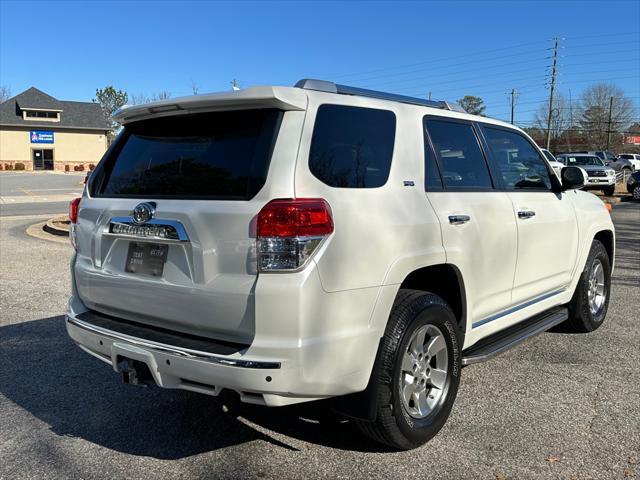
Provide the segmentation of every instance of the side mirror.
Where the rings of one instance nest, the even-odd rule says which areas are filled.
[[[573,166],[562,167],[561,174],[561,181],[563,190],[579,189],[585,186],[587,182],[587,177],[586,173],[582,168]]]

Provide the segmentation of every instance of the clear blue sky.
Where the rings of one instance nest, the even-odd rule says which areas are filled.
[[[561,37],[559,91],[575,100],[586,86],[599,80],[617,84],[635,101],[637,119],[640,101],[640,1],[435,2],[258,2],[240,3],[208,2],[80,2],[37,2],[0,0],[0,82],[16,94],[33,85],[62,100],[91,100],[97,88],[110,84],[134,94],[148,94],[166,89],[174,96],[190,94],[192,81],[198,84],[201,93],[228,89],[235,77],[243,87],[260,84],[290,85],[300,78],[310,77],[424,97],[431,91],[433,98],[455,100],[468,93],[484,97],[488,115],[506,119],[509,111],[507,93],[512,87],[520,91],[515,119],[527,122],[549,92],[544,85],[554,35]]]

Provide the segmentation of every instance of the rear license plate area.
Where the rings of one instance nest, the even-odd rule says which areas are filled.
[[[128,250],[125,268],[126,272],[130,273],[162,277],[164,267],[168,254],[168,245],[164,244],[160,244],[143,242],[130,242]]]

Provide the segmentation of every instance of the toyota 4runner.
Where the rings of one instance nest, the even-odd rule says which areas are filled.
[[[149,383],[213,395],[234,390],[242,401],[274,407],[336,396],[334,408],[354,419],[365,434],[394,448],[407,449],[423,444],[438,432],[451,412],[464,366],[488,359],[530,337],[551,328],[590,333],[601,325],[607,312],[614,255],[614,229],[607,209],[597,197],[581,190],[586,178],[579,167],[564,167],[557,177],[536,144],[521,130],[499,121],[460,112],[447,103],[382,93],[315,80],[303,80],[294,87],[265,87],[175,99],[123,108],[114,115],[124,128],[89,179],[82,197],[70,203],[73,289],[65,321],[69,335],[85,351],[112,366],[128,383]]]

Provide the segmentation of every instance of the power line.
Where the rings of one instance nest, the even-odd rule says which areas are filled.
[[[574,72],[564,75],[566,77],[576,75],[587,75],[603,73],[610,73],[612,69],[605,69],[607,70],[602,70],[579,72]],[[539,79],[541,75],[530,75],[525,77],[513,78],[505,78],[505,80],[511,83],[529,80]],[[425,86],[430,88],[437,85],[465,82],[465,78],[460,80],[447,81],[424,84]],[[406,86],[394,89],[397,91],[403,91],[412,90],[423,85],[422,83]],[[467,90],[472,90],[476,88],[491,85],[495,85],[495,81],[493,82],[479,84],[472,86],[463,86]],[[444,90],[444,92],[449,91],[458,90],[458,87],[451,87],[453,88]]]
[[[406,64],[398,65],[363,71],[347,73],[333,76],[332,78],[339,79],[355,76],[372,74],[380,72],[413,67],[419,65],[423,65],[451,58],[451,56],[447,56]],[[492,53],[511,50],[527,46],[536,45],[540,45],[546,43],[545,41],[533,41],[500,48],[488,50],[482,50],[462,55],[457,56],[457,58],[476,57]],[[622,32],[613,34],[589,35],[568,37],[569,40],[576,39],[588,38],[619,37],[638,34],[639,32]]]
[[[566,37],[564,38],[568,40],[573,39],[577,39],[588,38],[590,39],[595,38],[612,37],[619,36],[636,35],[640,35],[640,31],[636,31],[632,32],[623,32],[611,34],[590,35],[576,36]]]
[[[408,64],[392,66],[366,71],[343,74],[332,77],[335,78],[343,78],[352,76],[363,75],[396,69],[411,67],[430,63],[436,61],[445,60],[452,57],[448,56],[433,59],[425,60],[419,62]],[[523,46],[538,45],[546,42],[540,41],[536,41],[515,45],[513,45],[496,49],[480,51],[475,52],[458,56],[457,58],[474,57],[480,55],[519,48],[523,47]]]

